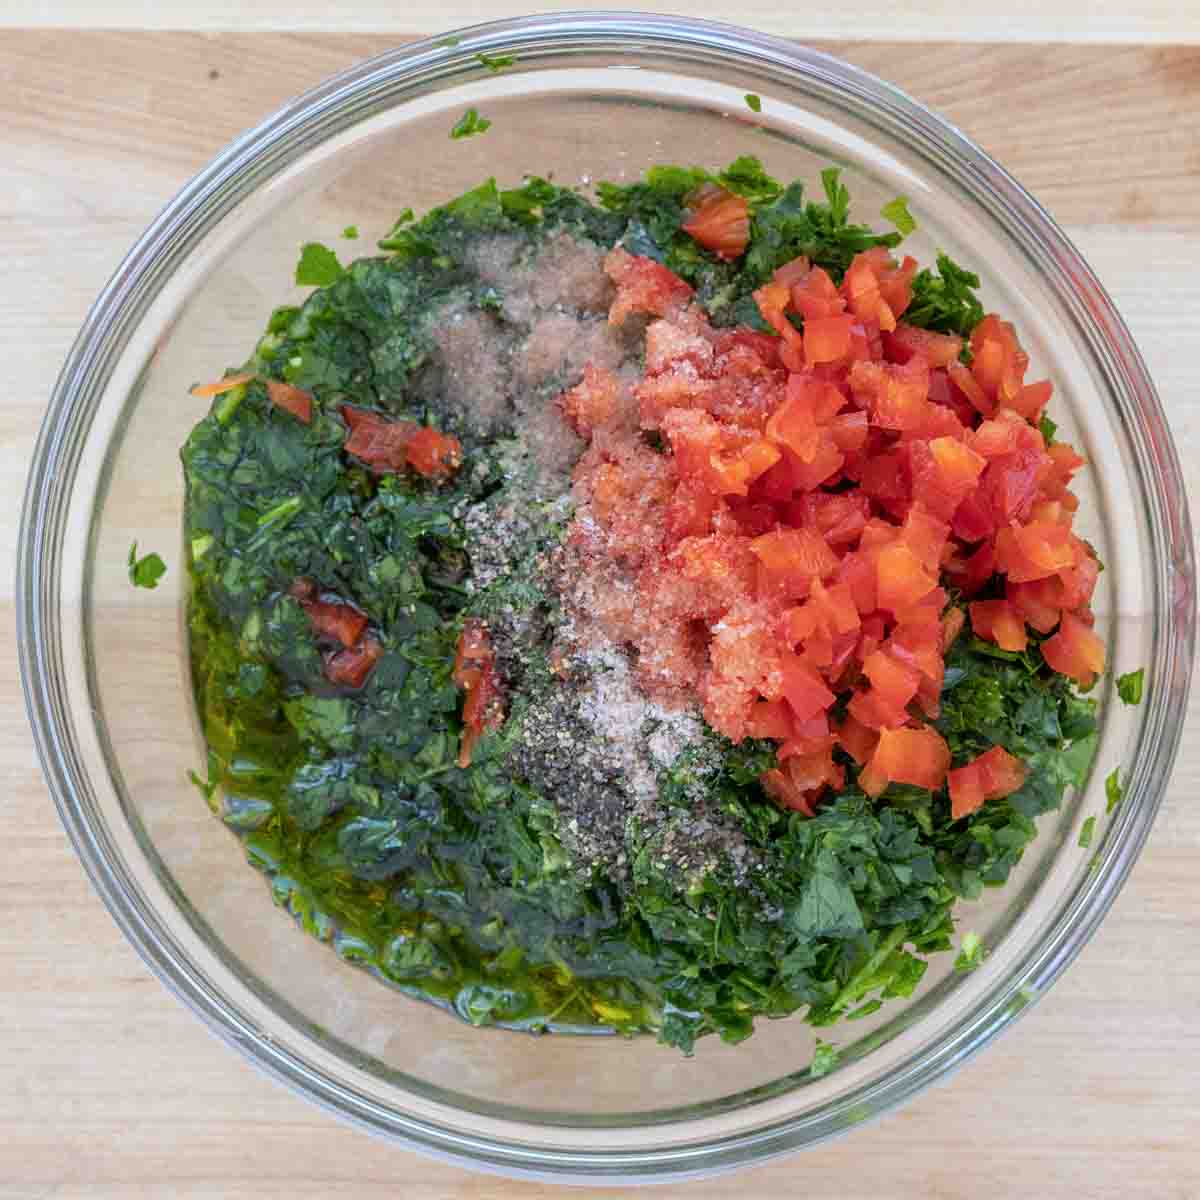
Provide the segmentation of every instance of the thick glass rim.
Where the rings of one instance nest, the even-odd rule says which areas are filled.
[[[953,127],[893,87],[830,56],[779,39],[708,21],[615,12],[554,14],[494,22],[395,49],[347,70],[299,97],[236,140],[178,193],[131,249],[91,309],[56,383],[33,457],[21,520],[16,588],[19,648],[26,702],[41,762],[65,828],[102,900],[145,961],[210,1027],[254,1064],[343,1117],[419,1149],[467,1166],[541,1178],[619,1182],[701,1175],[767,1159],[843,1131],[865,1112],[874,1117],[920,1091],[977,1052],[1059,976],[1098,927],[1141,850],[1161,801],[1180,739],[1194,651],[1196,597],[1193,540],[1180,467],[1154,386],[1126,327],[1094,275],[1053,220],[1010,175]],[[999,226],[1034,247],[1070,319],[1107,383],[1131,442],[1153,532],[1154,690],[1148,699],[1122,806],[1092,872],[1077,885],[1044,937],[1024,951],[957,1024],[877,1080],[869,1081],[820,1110],[720,1139],[629,1151],[592,1146],[569,1150],[471,1133],[394,1111],[259,1033],[254,1021],[188,961],[166,926],[111,853],[73,725],[65,689],[61,613],[62,545],[71,491],[85,441],[107,382],[141,315],[208,229],[305,150],[403,99],[405,93],[453,78],[488,51],[518,52],[523,62],[544,55],[605,53],[633,60],[645,54],[746,68],[796,84],[865,118],[968,186],[974,200]]]

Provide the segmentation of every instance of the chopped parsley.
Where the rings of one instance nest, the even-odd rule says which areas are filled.
[[[129,578],[133,586],[149,589],[155,589],[168,568],[159,554],[152,552],[139,558],[137,554],[137,541],[131,544],[127,561]]]
[[[1040,419],[1038,425],[1040,431],[1047,445],[1051,444],[1054,442],[1058,427],[1056,423],[1049,416],[1043,415]]]
[[[295,282],[298,286],[311,287],[324,287],[333,284],[344,271],[335,252],[321,243],[310,242],[301,247],[301,253],[295,272]]]
[[[975,293],[980,286],[979,275],[958,265],[946,253],[938,252],[936,259],[936,272],[926,268],[918,272],[913,281],[913,300],[905,315],[906,322],[925,328],[966,337],[984,316],[983,307]]]
[[[906,237],[916,230],[917,225],[908,208],[908,198],[904,196],[899,196],[881,208],[881,216],[892,223],[901,235]]]
[[[762,102],[760,96],[754,93],[746,93],[744,96],[745,103],[750,110],[756,113],[761,113],[762,109]]]
[[[1119,768],[1114,768],[1106,778],[1105,783],[1106,800],[1106,813],[1111,814],[1123,798],[1123,786],[1120,780]]]
[[[1089,848],[1093,842],[1097,819],[1095,815],[1091,815],[1085,819],[1081,827],[1078,839],[1078,843],[1081,848]]]
[[[516,62],[516,56],[511,54],[499,55],[495,56],[480,52],[475,55],[476,60],[483,66],[493,73],[498,73],[506,68],[513,66]]]
[[[818,1039],[809,1068],[809,1076],[814,1079],[820,1078],[828,1074],[836,1068],[840,1059],[840,1054],[836,1046]]]
[[[450,130],[450,138],[454,140],[462,139],[486,132],[491,126],[492,122],[486,118],[480,116],[477,110],[473,107],[468,109]]]
[[[1130,706],[1136,706],[1141,702],[1144,692],[1144,686],[1145,668],[1139,668],[1138,670],[1118,676],[1117,687],[1118,694],[1123,703]]]
[[[351,240],[356,240],[359,236],[358,225],[351,224],[344,227],[341,235],[344,239]]]
[[[959,953],[954,964],[954,968],[957,972],[966,973],[974,970],[981,964],[986,955],[985,946],[977,933],[968,930],[961,938]]]

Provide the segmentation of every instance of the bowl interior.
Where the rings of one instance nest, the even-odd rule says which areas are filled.
[[[774,175],[817,186],[822,166],[843,165],[856,217],[870,222],[896,193],[906,194],[920,227],[904,248],[926,262],[941,248],[982,274],[986,306],[1013,318],[1034,362],[1029,377],[1055,381],[1054,419],[1092,464],[1079,482],[1081,530],[1106,564],[1094,602],[1116,672],[1153,663],[1161,632],[1160,553],[1144,457],[1093,343],[1037,249],[979,200],[978,181],[954,170],[933,146],[908,143],[867,99],[811,75],[646,42],[624,46],[531,47],[498,76],[470,63],[473,50],[503,48],[502,34],[424,53],[444,65],[415,81],[381,77],[377,94],[250,171],[162,260],[162,275],[102,372],[91,429],[67,493],[62,588],[66,693],[93,793],[86,821],[97,856],[117,865],[121,888],[157,918],[156,942],[164,957],[188,964],[179,988],[214,995],[206,1015],[313,1094],[403,1134],[405,1122],[434,1122],[461,1140],[447,1148],[473,1157],[472,1137],[532,1147],[630,1152],[690,1147],[800,1119],[825,1134],[873,1113],[872,1086],[912,1070],[932,1045],[953,1061],[998,1025],[993,1001],[1004,991],[1013,1016],[1033,993],[1018,990],[1044,968],[1049,934],[1097,883],[1091,858],[1117,852],[1126,812],[1105,827],[1104,776],[1142,753],[1144,712],[1113,703],[1103,680],[1101,750],[1087,788],[1050,816],[1009,885],[959,909],[960,930],[979,933],[992,955],[973,975],[955,974],[952,954],[935,960],[918,994],[858,1023],[824,1032],[842,1048],[844,1067],[821,1080],[807,1078],[815,1033],[799,1019],[760,1023],[754,1038],[734,1048],[706,1038],[691,1059],[644,1039],[530,1035],[471,1027],[378,981],[302,931],[270,902],[268,887],[186,777],[204,761],[190,696],[183,603],[180,445],[204,408],[186,389],[244,360],[273,306],[297,299],[291,275],[302,242],[334,244],[344,259],[370,251],[405,206],[422,212],[493,175],[507,187],[531,171],[570,185],[632,178],[660,161],[722,166],[740,154],[757,154]],[[162,553],[171,568],[157,591],[134,591],[125,574],[132,540]],[[494,123],[485,136],[451,142],[448,128],[472,104]],[[1102,828],[1090,851],[1076,845],[1082,819],[1097,814]],[[745,92],[762,95],[762,114],[749,111]],[[361,240],[340,241],[339,232],[353,222]]]

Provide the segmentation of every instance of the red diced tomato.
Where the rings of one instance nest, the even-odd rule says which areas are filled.
[[[945,781],[950,764],[950,752],[943,738],[929,726],[882,729],[875,750],[867,766],[860,772],[859,784],[868,795],[879,796],[890,783],[901,783],[932,790],[938,790]]]

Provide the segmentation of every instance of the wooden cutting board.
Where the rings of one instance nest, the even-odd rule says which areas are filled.
[[[0,338],[10,382],[0,412],[0,482],[7,504],[0,532],[0,849],[0,1200],[41,1197],[383,1197],[515,1200],[559,1194],[559,1188],[485,1178],[426,1160],[344,1127],[260,1075],[208,1035],[145,969],[92,894],[58,824],[36,765],[17,682],[12,573],[17,501],[46,395],[85,310],[129,244],[173,191],[236,133],[308,85],[398,39],[368,35],[103,33],[0,31]],[[661,1189],[657,1196],[774,1198],[799,1195],[898,1200],[958,1197],[1200,1197],[1200,708],[1195,701],[1169,798],[1142,859],[1100,933],[1052,993],[1012,1031],[949,1082],[853,1137],[732,1179]],[[1200,398],[1200,50],[1177,47],[873,43],[834,43],[825,47],[896,82],[952,120],[1013,170],[1068,228],[1117,300],[1150,363],[1172,421],[1193,495],[1200,495]]]

